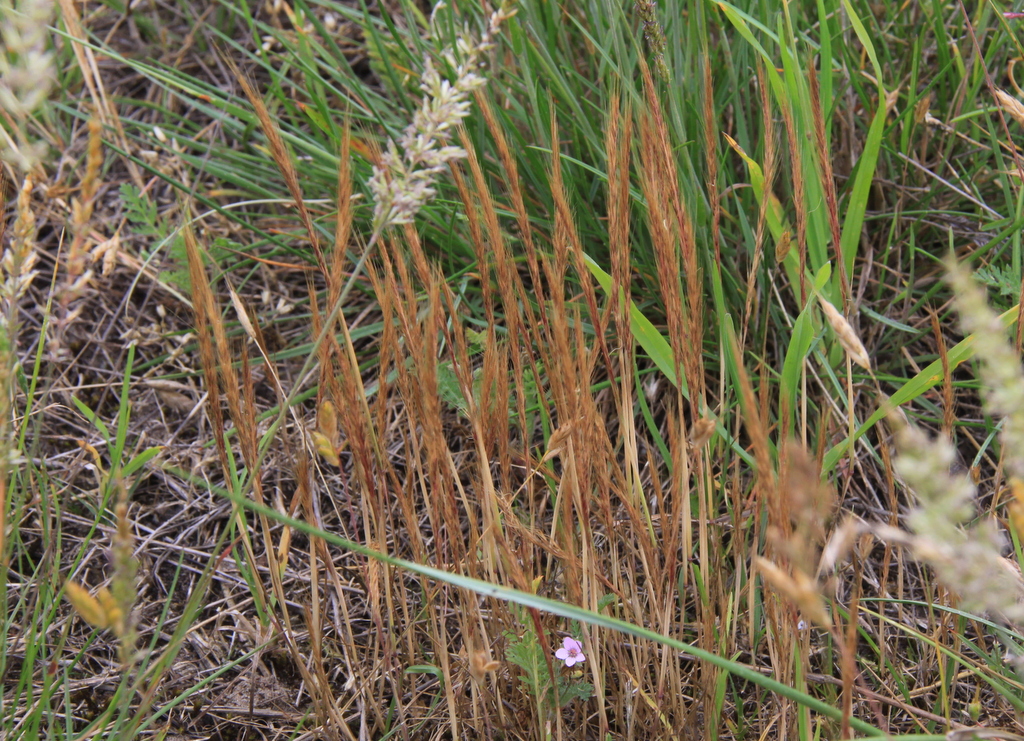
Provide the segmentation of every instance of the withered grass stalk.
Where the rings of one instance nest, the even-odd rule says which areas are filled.
[[[793,192],[793,203],[796,215],[796,240],[798,253],[799,295],[801,306],[806,303],[808,294],[806,283],[807,259],[807,217],[806,186],[804,175],[803,151],[795,120],[796,114],[794,101],[790,100],[787,105],[780,106],[780,112],[783,120],[788,145],[790,168]],[[760,78],[760,86],[767,87],[767,80]],[[788,415],[784,415],[784,419],[788,419]]]
[[[848,308],[850,300],[850,282],[847,273],[845,258],[842,253],[837,194],[831,154],[828,145],[816,71],[811,64],[808,68],[808,82],[818,168],[825,197],[826,212],[828,217],[836,263],[840,280],[844,310]],[[798,147],[798,142],[793,141],[791,145],[794,150]]]

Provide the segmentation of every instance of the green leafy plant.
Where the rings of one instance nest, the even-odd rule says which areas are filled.
[[[993,291],[991,298],[993,305],[1001,311],[1009,309],[1020,296],[1020,275],[1014,271],[1013,266],[994,263],[978,268],[974,273],[975,279]]]
[[[161,250],[165,250],[168,268],[159,272],[159,280],[187,293],[190,287],[185,245],[181,233],[170,221],[159,214],[158,206],[148,194],[130,183],[123,183],[119,189],[126,218],[134,235],[148,238],[149,242],[143,253],[147,260],[155,259]],[[241,251],[242,245],[222,237],[213,239],[209,247],[210,260],[218,264],[227,259],[232,253]]]
[[[506,660],[520,668],[524,672],[519,677],[537,704],[539,716],[545,720],[556,710],[564,707],[574,700],[586,701],[593,696],[593,685],[582,680],[578,672],[560,673],[552,680],[548,669],[549,663],[535,630],[529,626],[521,636],[509,630],[504,633],[507,641]],[[560,665],[561,661],[553,660]],[[550,640],[550,632],[546,635]]]

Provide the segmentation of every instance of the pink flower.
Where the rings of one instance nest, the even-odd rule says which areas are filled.
[[[569,637],[563,638],[563,647],[557,650],[555,654],[556,658],[564,661],[567,667],[571,667],[575,664],[585,661],[585,657],[582,651],[582,644],[574,639]]]

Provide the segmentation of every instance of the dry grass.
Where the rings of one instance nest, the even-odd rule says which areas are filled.
[[[815,732],[808,709],[668,647],[442,584],[350,552],[238,503],[244,498],[377,551],[610,615],[743,663],[841,709],[839,720],[813,716],[822,736],[849,738],[857,718],[893,734],[962,728],[972,723],[1020,730],[1013,702],[1022,686],[999,664],[993,626],[943,608],[951,599],[902,551],[882,542],[850,541],[851,559],[821,568],[838,507],[896,527],[902,500],[886,438],[873,440],[878,459],[854,454],[833,488],[820,480],[825,441],[853,420],[789,429],[790,404],[767,380],[767,334],[756,331],[755,276],[767,239],[768,197],[759,215],[741,334],[718,348],[735,366],[735,382],[713,376],[706,363],[708,309],[689,193],[681,191],[672,136],[654,79],[645,67],[641,101],[612,96],[604,124],[611,290],[602,295],[586,264],[585,245],[557,149],[549,163],[550,229],[530,219],[526,189],[492,104],[479,93],[475,102],[497,149],[497,162],[481,163],[466,137],[467,161],[451,167],[478,267],[473,280],[488,318],[482,331],[412,225],[386,232],[368,249],[353,220],[349,131],[340,149],[333,245],[323,240],[290,153],[256,85],[228,61],[211,76],[245,90],[297,212],[314,267],[272,260],[231,270],[214,258],[217,238],[238,232],[226,219],[199,217],[193,204],[98,145],[99,114],[78,121],[51,176],[18,203],[12,181],[0,188],[14,243],[30,212],[38,229],[36,272],[20,302],[16,351],[21,367],[12,437],[23,454],[7,500],[7,620],[0,680],[12,734],[83,732],[99,717],[118,733],[178,738],[497,739],[791,738]],[[644,397],[636,376],[649,370],[631,331],[631,167],[644,194],[675,378]],[[187,289],[144,258],[144,238],[125,226],[116,185],[131,181],[161,202],[161,218],[181,225],[188,270]],[[511,647],[536,640],[548,675],[593,685],[593,698],[554,709],[506,658]],[[99,633],[57,596],[66,580],[111,593],[125,623]],[[788,160],[800,205],[805,170],[796,147],[781,155],[766,94],[764,172],[769,191]],[[841,312],[821,298],[842,347],[870,363],[864,343]],[[553,651],[566,635],[580,635],[587,658],[578,677],[556,664]],[[940,355],[948,380],[950,338],[937,321],[912,353]],[[982,415],[973,394],[955,396],[951,379],[933,399],[964,418]],[[804,278],[807,214],[797,205],[798,297],[812,300]],[[821,172],[829,227],[838,246],[839,217],[833,172]],[[171,147],[154,149],[154,166],[187,180],[189,169]],[[731,453],[712,420],[719,419],[752,455],[753,468]],[[90,76],[99,101],[105,85],[139,85],[112,72]],[[849,384],[850,409],[867,409],[874,388]],[[716,159],[705,176],[719,222]],[[820,117],[813,121],[821,162],[829,162]],[[852,302],[855,276],[841,273],[842,301]],[[313,337],[313,347],[297,359],[280,353]],[[212,59],[180,52],[178,63],[199,67]],[[130,39],[130,18],[105,31]],[[268,208],[262,228],[289,222]],[[793,113],[782,110],[782,128],[794,139]],[[997,476],[997,462],[985,461],[978,478]],[[668,454],[655,441],[640,405],[644,405]],[[815,451],[791,439],[822,441]]]

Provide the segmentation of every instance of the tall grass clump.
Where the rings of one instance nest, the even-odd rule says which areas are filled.
[[[303,192],[323,187],[325,165],[339,159],[337,214],[306,212],[296,173],[280,167],[302,224],[291,239],[314,247],[326,232],[336,240],[315,262],[308,307],[316,345],[299,377],[319,364],[312,460],[293,441],[291,467],[303,498],[293,509],[303,519],[275,516],[259,484],[264,446],[245,431],[255,417],[238,394],[218,309],[200,277],[202,243],[190,253],[194,289],[203,291],[207,383],[225,392],[229,414],[213,424],[225,474],[240,467],[229,491],[240,525],[247,510],[256,513],[251,559],[268,554],[267,631],[279,630],[313,693],[317,721],[332,734],[345,735],[343,704],[359,705],[370,735],[444,727],[453,735],[489,735],[513,723],[534,738],[672,733],[701,719],[706,737],[774,726],[810,738],[818,718],[828,718],[840,736],[881,731],[867,708],[886,686],[862,687],[864,666],[886,666],[885,648],[860,655],[860,564],[819,574],[833,492],[817,480],[855,465],[865,382],[846,357],[870,374],[880,367],[858,329],[856,273],[874,173],[883,163],[889,71],[877,57],[868,15],[843,6],[856,23],[842,30],[834,13],[819,17],[822,45],[845,33],[844,46],[818,65],[806,65],[796,21],[783,13],[769,26],[731,4],[692,11],[698,35],[728,29],[771,45],[737,45],[732,62],[760,72],[756,106],[739,106],[729,161],[716,148],[720,111],[735,103],[717,82],[736,72],[706,56],[684,56],[679,28],[664,28],[670,70],[706,69],[703,75],[678,74],[680,90],[663,91],[618,13],[594,12],[587,35],[553,22],[538,5],[526,3],[498,42],[492,17],[483,42],[459,41],[448,55],[445,37],[466,38],[454,7],[427,20],[359,18],[372,40],[382,87],[406,108],[368,97],[346,71],[328,71],[329,43],[308,30],[295,48],[306,74],[320,76],[353,113],[333,126],[316,118],[258,116],[276,163],[298,147],[311,158]],[[827,107],[859,48],[868,50],[875,87],[844,77],[867,116],[863,157],[834,172]],[[281,576],[297,556],[289,550],[292,529],[309,534],[310,608],[292,615]],[[355,265],[366,270],[361,286],[381,321],[371,352],[352,337],[357,314],[342,305]],[[356,680],[341,698],[329,693],[329,642],[343,646]],[[231,299],[245,345],[236,360],[246,369],[248,346],[265,353],[246,306]],[[750,668],[709,659],[739,655],[772,667],[772,698]],[[584,39],[619,54],[583,56],[567,68],[556,59]],[[555,650],[566,638],[578,643],[587,660],[571,668],[558,666]],[[269,103],[296,115],[326,101],[307,89],[303,108],[268,93]],[[285,433],[295,390],[281,384],[275,425]],[[359,576],[360,594],[339,589],[336,559]],[[317,511],[316,490],[342,498],[334,515]],[[296,87],[261,57],[253,64],[283,87]],[[643,625],[644,640],[622,642],[613,631]],[[231,464],[227,419],[238,430],[239,462]],[[816,661],[839,683],[808,684]],[[578,678],[593,690],[561,699],[566,686]],[[711,115],[701,121],[685,103],[690,92]],[[505,64],[489,64],[487,88],[477,66],[484,53]],[[331,592],[339,608],[329,617],[319,601]],[[320,21],[305,8],[296,28]],[[353,552],[326,557],[343,542]],[[539,70],[552,78],[538,90]]]
[[[607,202],[619,268],[609,276],[590,257],[581,221],[578,186],[558,145],[567,134],[558,115],[548,117],[539,224],[534,224],[517,157],[506,142],[515,132],[474,82],[485,128],[465,132],[460,152],[434,148],[441,91],[431,63],[425,66],[425,103],[370,177],[375,204],[366,230],[375,253],[364,265],[383,324],[370,373],[360,368],[346,312],[321,315],[311,295],[311,315],[318,342],[315,358],[321,365],[314,444],[326,468],[318,476],[342,483],[349,493],[349,515],[334,521],[345,537],[319,527],[324,518],[309,504],[312,574],[327,544],[345,544],[366,591],[336,594],[342,616],[364,615],[365,627],[349,617],[329,619],[318,602],[327,586],[311,586],[312,607],[299,616],[311,641],[295,632],[276,563],[288,552],[285,535],[276,535],[259,479],[260,457],[250,431],[249,403],[232,399],[240,382],[217,334],[225,331],[201,269],[201,247],[190,252],[207,382],[224,390],[247,474],[232,484],[231,501],[256,513],[259,536],[248,548],[268,554],[274,602],[265,603],[313,693],[318,722],[329,734],[345,734],[341,704],[354,701],[366,706],[372,735],[416,727],[426,692],[444,708],[420,721],[428,728],[443,724],[454,735],[489,735],[513,723],[534,738],[637,732],[669,733],[701,716],[717,728],[727,711],[723,688],[735,672],[763,687],[759,674],[722,658],[750,640],[716,626],[741,600],[752,613],[760,596],[743,576],[731,586],[717,576],[726,563],[747,559],[746,546],[727,556],[721,525],[743,520],[743,495],[727,501],[713,483],[739,446],[735,431],[714,425],[706,383],[704,282],[698,212],[674,152],[675,136],[653,78],[639,59],[643,82],[639,100],[602,111],[600,157],[609,164]],[[665,344],[669,403],[656,406],[666,425],[647,424],[665,458],[643,455],[635,434],[637,409],[653,417],[641,385],[616,381],[607,394],[601,381],[638,375],[634,322],[628,241],[632,212],[627,132],[636,130],[641,144],[636,167],[644,197],[635,228],[651,237],[658,297],[668,325],[668,342],[653,331],[639,341]],[[431,258],[440,169],[439,152],[454,179],[479,295],[458,292]],[[773,449],[740,355],[736,359],[759,478],[749,502],[758,508],[777,494]],[[353,233],[348,139],[341,141],[337,226],[329,263],[319,267],[328,296],[343,296],[341,269]],[[345,646],[358,678],[345,697],[331,695],[313,668],[330,664],[323,644],[329,637]],[[557,662],[555,648],[570,637],[587,657],[581,667],[587,692]],[[790,713],[793,701],[841,720],[844,713],[797,690],[773,712]],[[615,297],[615,324],[627,328],[613,357],[605,295]],[[795,634],[788,628],[766,634],[772,652],[791,653]],[[234,453],[222,442],[226,419],[212,408],[219,451],[228,472]],[[244,306],[235,304],[236,319],[258,348],[261,342]],[[297,447],[291,464],[302,491],[310,462]],[[268,117],[259,115],[276,160],[286,155]],[[472,144],[474,135],[493,143],[496,159],[488,164]],[[417,672],[379,671],[376,658]],[[679,660],[680,647],[702,657],[704,665]],[[791,683],[798,673],[790,658],[779,658]],[[468,125],[468,98],[452,109]],[[646,638],[625,644],[611,628]],[[437,578],[472,589],[437,589]],[[501,227],[510,210],[517,232]],[[416,589],[409,589],[407,569],[418,575]],[[393,716],[379,700],[383,692],[394,706]],[[780,526],[789,515],[782,504],[776,516]],[[276,418],[283,424],[289,413],[283,403]],[[502,667],[501,656],[526,674]]]
[[[3,263],[11,297],[41,284],[32,253],[52,261],[58,313],[41,312],[32,373],[11,356],[8,415],[22,447],[31,418],[44,432],[34,454],[9,457],[8,480],[31,479],[3,508],[18,583],[5,606],[4,733],[56,727],[68,738],[159,733],[301,735],[329,738],[717,739],[894,737],[935,738],[970,725],[1015,726],[1021,682],[990,639],[1017,642],[1016,576],[995,525],[972,525],[976,490],[1024,487],[1014,459],[1020,368],[981,301],[958,277],[954,285],[968,339],[953,343],[937,258],[951,229],[960,231],[983,278],[1019,293],[1021,204],[977,65],[1010,61],[999,45],[970,58],[966,38],[1011,45],[1011,30],[988,3],[961,20],[935,4],[728,2],[555,3],[398,5],[225,1],[131,9],[122,17],[98,7],[61,78],[125,109],[54,106],[56,127],[74,121],[74,184],[19,187]],[[104,238],[123,238],[117,316],[95,330],[116,373],[94,380],[75,328],[111,287],[90,269]],[[40,253],[31,192],[68,228],[62,252]],[[67,541],[38,555],[23,524],[35,511]],[[880,422],[897,405],[918,424],[900,431],[902,453],[893,461]],[[131,43],[168,41],[179,51],[147,62]],[[974,353],[981,359],[983,391],[954,373]],[[38,125],[32,116],[4,121],[12,142]],[[95,90],[105,64],[125,73],[113,90]],[[916,429],[932,425],[955,436],[936,449]],[[78,470],[51,472],[70,440]],[[966,450],[978,484],[949,470]],[[908,543],[927,570],[891,546]]]

